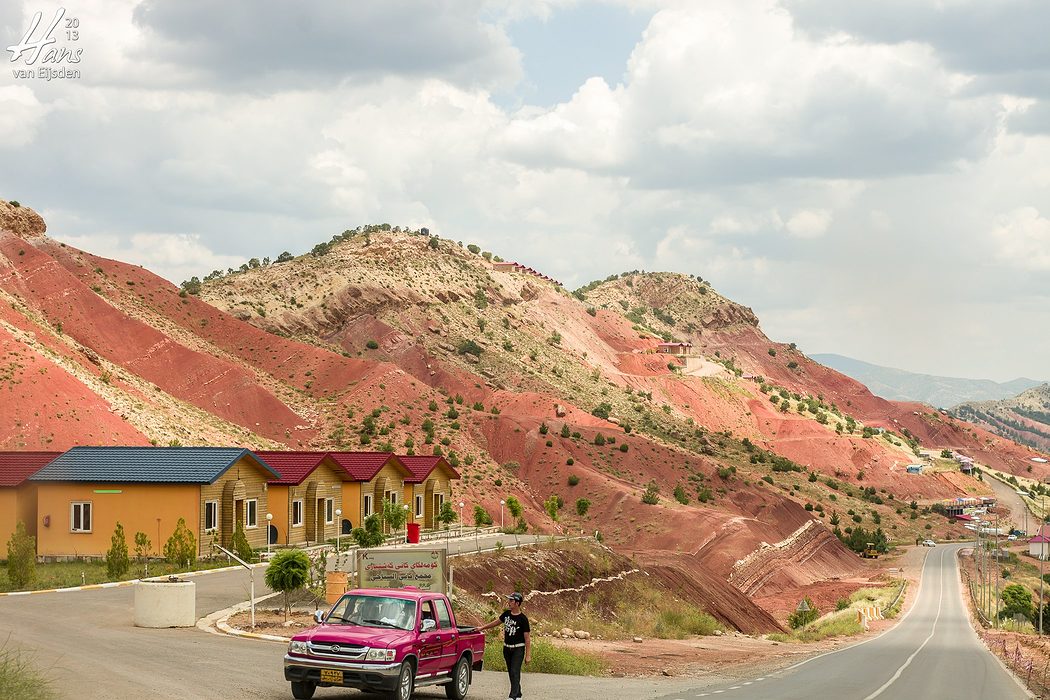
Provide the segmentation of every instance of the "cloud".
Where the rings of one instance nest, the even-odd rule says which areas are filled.
[[[1013,267],[1037,271],[1050,271],[1050,220],[1040,215],[1039,211],[1033,207],[1022,207],[998,218],[992,236],[998,258]]]
[[[948,338],[978,305],[995,337],[959,349],[958,367],[990,367],[1000,345],[1024,328],[1031,346],[1050,344],[1050,323],[1027,324],[1046,317],[1045,271],[1037,268],[1045,212],[1026,218],[1015,213],[1044,200],[1050,181],[1050,140],[1039,134],[1041,101],[984,94],[948,53],[918,38],[892,42],[839,27],[818,32],[773,0],[661,3],[616,82],[591,76],[561,105],[507,109],[491,92],[514,82],[518,58],[503,29],[514,17],[563,12],[566,2],[520,3],[503,13],[499,3],[431,4],[413,14],[406,4],[279,5],[274,17],[256,17],[238,1],[212,26],[193,24],[211,11],[200,3],[135,6],[131,0],[101,0],[85,10],[85,80],[61,84],[18,83],[0,87],[4,131],[0,195],[42,209],[55,238],[153,268],[175,281],[288,250],[298,254],[348,227],[375,222],[419,226],[540,268],[572,287],[626,269],[663,269],[700,275],[727,296],[755,309],[772,337],[907,367],[936,363],[930,329]],[[357,33],[341,44],[325,19],[367,16],[372,37]],[[1045,359],[1016,345],[1011,373],[1044,376]],[[925,4],[900,15],[904,24],[928,12]],[[434,38],[427,16],[448,34]],[[235,26],[251,32],[220,41]]]
[[[629,61],[624,86],[612,89],[601,80],[589,80],[568,102],[546,112],[518,114],[508,129],[507,155],[526,165],[545,162],[630,177],[638,187],[694,189],[793,178],[864,178],[939,171],[984,155],[991,146],[997,107],[991,98],[960,99],[957,79],[928,48],[917,45],[887,46],[828,38],[810,38],[794,31],[791,16],[769,0],[742,0],[738,2],[681,5],[657,12]]]
[[[799,238],[818,238],[825,234],[832,220],[832,213],[826,210],[801,210],[790,217],[785,224],[786,230],[792,235]]]
[[[238,256],[217,255],[204,244],[199,234],[175,234],[137,233],[127,237],[104,234],[57,236],[56,239],[73,246],[100,256],[138,264],[176,283],[194,276],[202,276],[214,269],[225,270],[230,267],[236,268],[246,261]]]
[[[952,70],[984,77],[976,86],[995,91],[1006,87],[1014,94],[1046,94],[1050,84],[1050,43],[1046,39],[1046,27],[1050,25],[1050,5],[1040,0],[953,0],[949,2],[917,2],[913,0],[884,0],[874,3],[863,0],[782,0],[782,6],[788,10],[799,28],[823,36],[845,33],[872,42],[901,45],[911,42],[920,42],[932,46]]]
[[[362,1],[322,0],[306,3],[278,0],[261,7],[252,0],[230,0],[219,5],[205,0],[182,0],[175,2],[144,0],[134,9],[134,23],[147,34],[138,55],[193,69],[196,83],[231,85],[267,91],[321,87],[329,89],[344,80],[373,79],[389,74],[439,77],[460,85],[490,87],[512,83],[521,76],[520,57],[501,28],[479,19],[482,3],[475,0],[400,0]]]
[[[50,107],[40,102],[31,89],[22,85],[0,86],[0,133],[4,133],[4,138],[0,140],[0,150],[24,146],[32,142],[35,138],[44,117],[50,111]],[[7,167],[12,167],[9,163]]]

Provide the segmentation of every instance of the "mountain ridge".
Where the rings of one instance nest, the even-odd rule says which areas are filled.
[[[948,407],[971,401],[997,400],[1014,396],[1043,382],[1022,377],[1006,382],[997,382],[992,380],[959,378],[911,372],[879,365],[832,353],[820,353],[811,355],[814,360],[854,378],[867,386],[873,393],[886,399],[904,401],[917,401],[937,407]]]
[[[786,541],[809,521],[831,533],[839,510],[859,513],[848,527],[880,528],[906,539],[933,522],[905,514],[880,495],[932,499],[982,492],[981,483],[954,471],[938,471],[918,480],[903,471],[918,446],[954,447],[1004,471],[1023,473],[1030,452],[921,405],[884,401],[847,377],[814,362],[795,347],[766,339],[750,309],[726,299],[696,277],[666,273],[624,273],[572,293],[535,275],[501,269],[490,259],[454,242],[417,232],[367,227],[347,231],[312,252],[177,287],[140,267],[91,255],[29,230],[0,232],[0,392],[0,446],[61,449],[76,444],[226,444],[269,449],[374,449],[445,456],[463,475],[454,497],[492,514],[509,494],[525,505],[524,525],[544,531],[597,530],[612,547],[659,552],[727,579],[736,563],[768,542]],[[761,585],[762,604],[783,620],[803,588],[824,606],[822,582],[855,574],[859,561],[834,537],[823,537],[817,551],[788,560]],[[678,359],[655,351],[665,335],[692,342],[692,356]],[[583,498],[590,506],[579,516],[573,504]]]

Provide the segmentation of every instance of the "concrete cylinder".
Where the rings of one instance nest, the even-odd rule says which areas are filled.
[[[330,571],[326,573],[326,600],[330,605],[336,603],[346,590],[348,577],[346,571]]]
[[[134,623],[136,627],[154,628],[191,627],[196,624],[195,605],[195,582],[182,580],[172,581],[164,579],[138,581],[135,585],[134,608]]]

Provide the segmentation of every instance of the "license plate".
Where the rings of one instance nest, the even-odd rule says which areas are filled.
[[[320,669],[320,682],[343,684],[343,671],[338,670]]]

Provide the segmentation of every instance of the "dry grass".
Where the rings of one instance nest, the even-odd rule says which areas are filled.
[[[57,696],[50,686],[50,682],[32,662],[31,657],[21,650],[13,648],[6,642],[0,646],[0,698],[7,700],[50,700]]]
[[[582,602],[570,601],[550,606],[541,619],[537,619],[537,628],[546,631],[560,630],[564,627],[584,630],[607,639],[623,639],[639,636],[666,639],[680,639],[695,635],[710,635],[726,628],[712,616],[674,597],[665,590],[638,579],[608,585],[602,595],[592,595]]]

